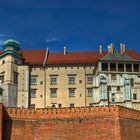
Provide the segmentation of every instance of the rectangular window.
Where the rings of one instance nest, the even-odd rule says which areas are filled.
[[[30,104],[30,108],[34,109],[35,108],[35,104]]]
[[[124,72],[124,64],[118,64],[118,71],[123,72]]]
[[[133,100],[137,100],[137,94],[135,92],[133,95]]]
[[[108,63],[102,63],[102,71],[108,71]]]
[[[50,97],[53,98],[57,98],[57,88],[51,88],[50,91]]]
[[[75,106],[72,102],[70,105],[70,108],[74,108]]]
[[[108,86],[108,91],[111,91],[111,86]]]
[[[32,85],[37,85],[37,75],[31,75],[31,82],[30,80],[31,84]]]
[[[69,88],[69,97],[75,97],[75,88]]]
[[[116,74],[111,74],[111,80],[116,80]]]
[[[91,88],[87,88],[87,91],[88,97],[92,97],[93,95],[93,89]]]
[[[0,79],[1,83],[4,83],[4,73],[1,73],[0,75]]]
[[[115,93],[113,93],[112,92],[111,97],[112,102],[115,102]]]
[[[92,84],[93,82],[93,76],[87,76],[87,84]]]
[[[31,89],[30,92],[30,97],[32,98],[36,98],[36,89]]]
[[[134,86],[134,79],[132,78],[131,77],[130,82],[131,86]]]
[[[132,72],[132,64],[126,64],[126,72]]]
[[[134,72],[139,72],[139,64],[133,64],[134,70]]]
[[[116,63],[111,63],[110,66],[110,71],[116,71]]]
[[[69,74],[68,79],[69,84],[76,84],[75,75],[70,75]]]
[[[52,85],[56,85],[57,83],[57,76],[51,76],[50,79],[50,84]]]
[[[18,83],[18,73],[16,72],[14,72],[14,83]]]
[[[120,86],[117,86],[117,91],[120,91]]]

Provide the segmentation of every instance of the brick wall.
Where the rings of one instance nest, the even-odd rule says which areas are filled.
[[[0,140],[2,140],[2,131],[3,119],[3,106],[0,102]]]
[[[35,110],[31,109],[9,108],[5,108],[4,115],[3,136],[3,140],[60,140],[91,140],[89,139],[96,140],[134,140],[139,139],[140,133],[140,112],[122,107],[116,106],[110,107],[97,107],[75,108],[69,109],[71,108],[51,109],[37,109]]]

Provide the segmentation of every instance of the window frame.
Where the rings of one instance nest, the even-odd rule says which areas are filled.
[[[30,108],[35,109],[35,106],[37,105],[33,104],[30,104]]]
[[[1,84],[4,83],[5,79],[5,71],[4,71],[0,73],[0,76]]]
[[[133,100],[137,100],[137,93],[133,93]],[[134,96],[134,95],[136,95]],[[135,98],[134,98],[135,97]]]
[[[30,89],[30,98],[36,98],[36,95],[37,89]],[[33,92],[34,91],[36,92]],[[33,95],[34,95],[34,96],[33,97]]]
[[[50,85],[57,85],[57,76],[50,76]]]
[[[35,75],[31,75],[30,79],[30,83],[32,87],[33,86],[37,85],[37,77],[39,76]]]
[[[68,75],[68,83],[69,85],[73,85],[76,84],[76,75]]]
[[[14,83],[16,83],[17,85],[18,81],[18,73],[14,71],[13,74],[13,79]]]
[[[87,96],[89,97],[93,97],[93,88],[87,88]],[[88,91],[91,90],[91,92]]]
[[[69,97],[75,97],[75,96],[76,92],[75,94],[76,88],[70,88],[68,89],[69,91]],[[72,91],[74,92],[71,92]]]
[[[93,84],[93,76],[91,75],[87,75],[87,79],[86,77],[87,81],[87,84]]]
[[[115,103],[115,93],[111,93],[111,102],[114,103]]]
[[[113,73],[111,75],[111,80],[117,80],[117,75]]]
[[[57,88],[50,88],[50,98],[57,98]],[[51,92],[54,91],[56,92]]]

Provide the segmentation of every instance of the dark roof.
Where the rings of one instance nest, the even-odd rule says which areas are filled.
[[[119,51],[114,51],[114,53],[112,54],[109,53],[107,54],[102,58],[99,60],[112,61],[137,61],[135,58],[127,54],[127,51],[126,54],[121,55]]]
[[[102,58],[108,58],[110,57],[107,52],[103,52],[101,55],[99,52],[67,52],[67,53],[65,56],[64,53],[54,52],[50,52],[48,55],[47,62],[46,64],[54,65],[54,64],[58,65],[56,64],[95,64],[98,60],[102,60]],[[46,52],[46,50],[22,50],[20,51],[22,54],[23,58],[25,61],[25,63],[34,64],[43,64]],[[136,52],[133,50],[127,50],[126,53],[127,55],[124,56],[124,60],[128,60],[126,61],[133,60],[140,60],[140,54]],[[121,61],[119,51],[117,54],[113,59],[115,58],[119,58]],[[1,54],[3,52],[1,51],[0,51]],[[112,56],[111,57],[112,59]]]

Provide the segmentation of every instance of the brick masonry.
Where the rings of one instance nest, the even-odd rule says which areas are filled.
[[[37,110],[32,109],[10,108],[4,108],[1,103],[0,108],[0,140],[138,140],[140,136],[140,112],[135,110],[130,109],[118,106],[104,107],[87,107],[75,108],[45,109],[35,109]],[[3,109],[3,114],[2,112]]]

